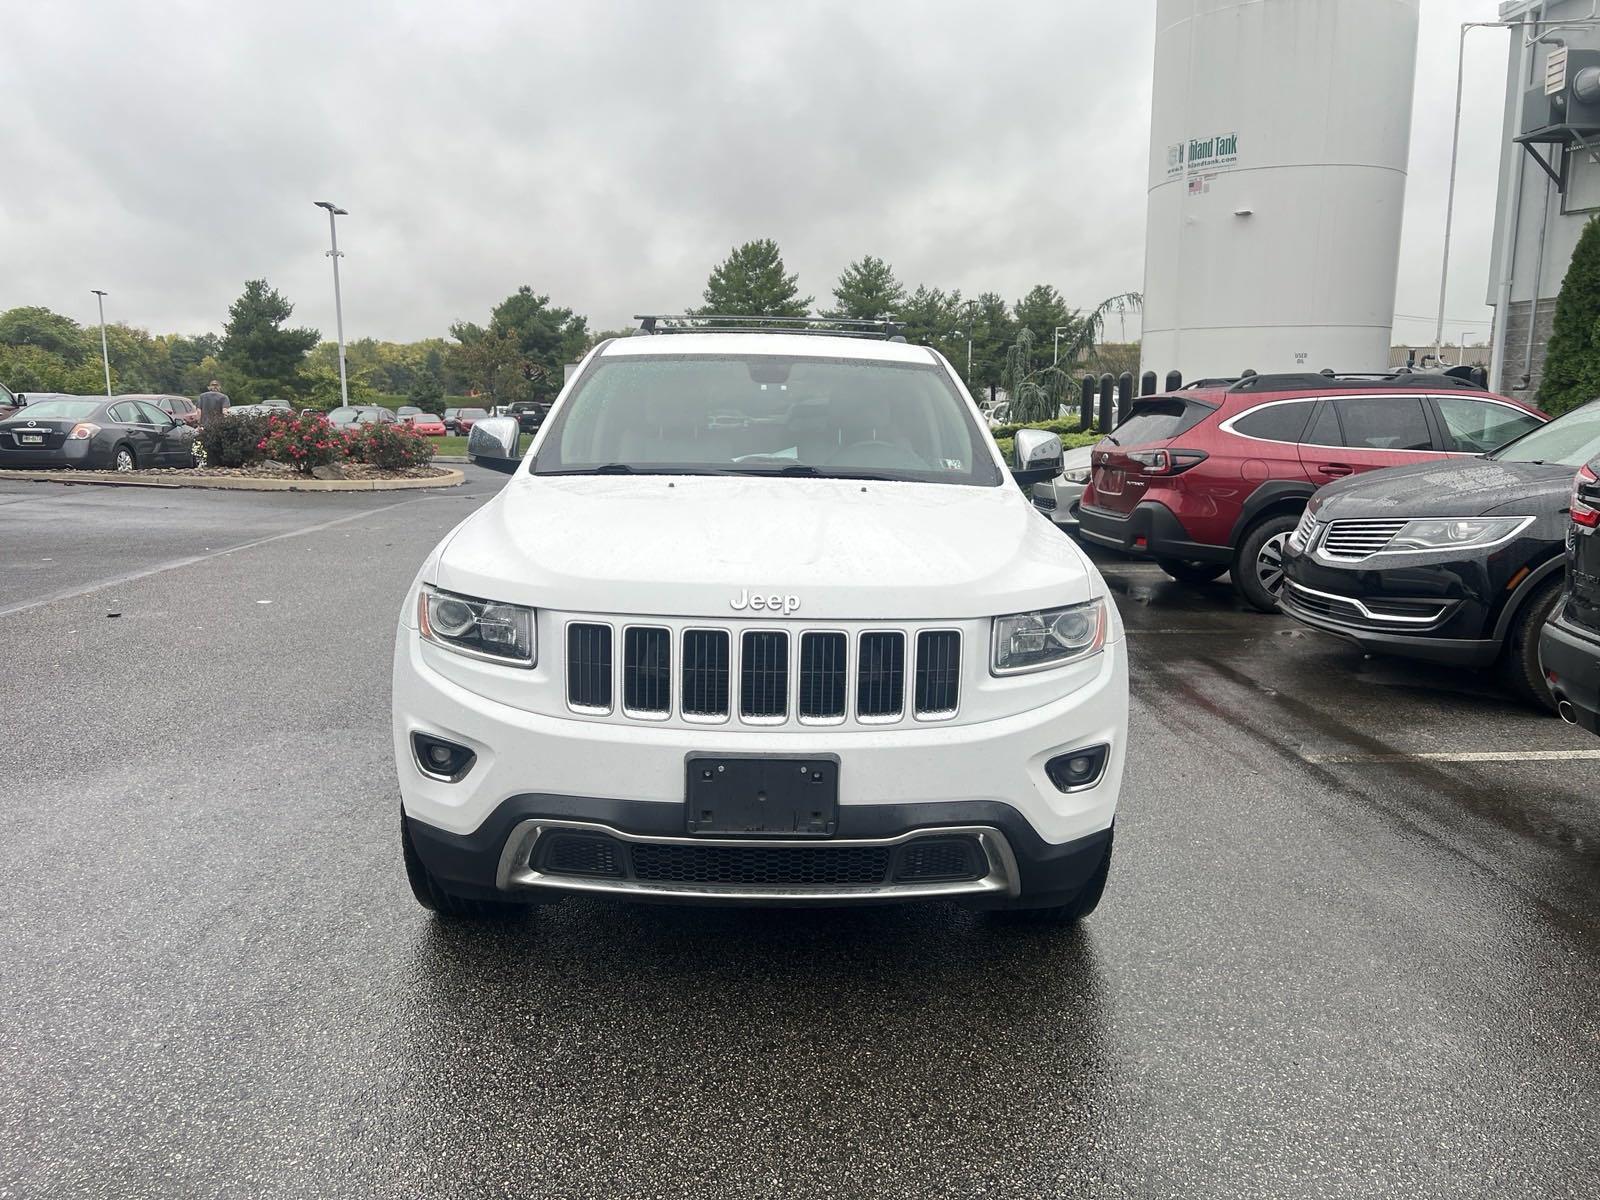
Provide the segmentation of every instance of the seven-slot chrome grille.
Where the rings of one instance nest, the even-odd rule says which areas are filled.
[[[1363,519],[1337,521],[1330,523],[1317,549],[1324,557],[1344,561],[1358,561],[1384,549],[1408,522],[1404,520],[1384,520]]]
[[[807,725],[841,724],[850,719],[867,724],[891,723],[910,715],[922,721],[952,718],[960,708],[962,636],[954,629],[834,631],[821,630],[670,628],[647,624],[570,621],[566,626],[566,693],[569,707],[580,714],[607,715],[614,711],[614,693],[620,692],[620,714],[631,719],[663,720],[676,715],[686,722],[773,725],[795,721]],[[620,645],[620,654],[614,662],[613,645]]]

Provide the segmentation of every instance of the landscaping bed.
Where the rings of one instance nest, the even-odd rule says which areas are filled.
[[[127,477],[180,478],[227,478],[347,480],[424,479],[441,477],[454,473],[447,469],[430,465],[390,468],[355,462],[338,463],[316,468],[310,472],[302,472],[282,463],[263,461],[240,467],[142,468],[127,472],[103,471],[54,471],[49,473],[60,475],[97,475],[114,474]]]

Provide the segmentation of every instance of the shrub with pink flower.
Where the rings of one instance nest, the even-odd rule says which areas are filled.
[[[288,416],[274,414],[268,418],[265,434],[256,447],[268,458],[288,464],[299,471],[308,473],[315,468],[345,459],[349,454],[344,436],[329,423],[325,416],[319,413],[302,413]]]

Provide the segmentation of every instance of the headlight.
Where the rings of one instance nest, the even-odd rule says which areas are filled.
[[[1384,552],[1403,552],[1477,548],[1493,545],[1512,536],[1532,521],[1533,517],[1496,517],[1492,518],[1441,518],[1409,521],[1384,548]]]
[[[1062,470],[1061,474],[1063,479],[1073,483],[1086,484],[1091,480],[1092,472],[1089,467]]]
[[[524,667],[533,667],[536,657],[535,629],[532,610],[521,606],[472,598],[424,586],[419,594],[418,621],[422,637],[463,654]]]
[[[1104,599],[1098,598],[1082,604],[999,617],[994,620],[993,633],[992,672],[998,675],[1011,674],[1057,666],[1089,656],[1101,650],[1104,644],[1107,624]]]

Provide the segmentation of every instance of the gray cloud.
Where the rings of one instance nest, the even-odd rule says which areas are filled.
[[[329,197],[352,212],[341,224],[348,335],[406,339],[444,333],[451,320],[475,317],[524,281],[610,327],[635,312],[695,304],[709,267],[742,239],[775,236],[805,289],[824,301],[841,266],[865,252],[887,257],[904,280],[1019,297],[1033,282],[1052,281],[1076,304],[1141,286],[1153,4],[822,2],[781,6],[688,0],[661,4],[573,1],[447,6],[325,3],[120,5],[59,3],[13,7],[0,95],[11,156],[0,193],[0,307],[38,302],[88,320],[95,286],[111,291],[107,315],[158,330],[216,328],[246,277],[265,276],[297,303],[297,319],[333,333],[324,219],[310,201]],[[1425,5],[1399,310],[1432,311],[1448,146],[1456,21],[1493,14],[1493,0]],[[1452,311],[1481,318],[1506,35],[1485,31],[1472,56]]]

